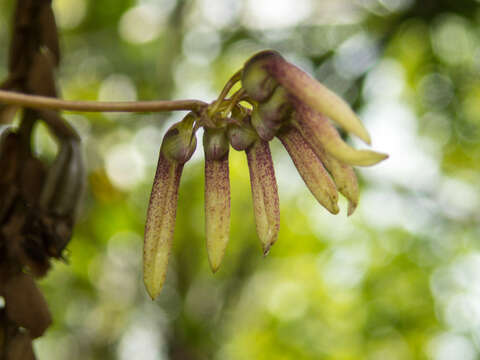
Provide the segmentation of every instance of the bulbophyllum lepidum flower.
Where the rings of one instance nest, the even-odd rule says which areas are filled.
[[[203,143],[205,159],[205,228],[208,259],[213,273],[218,270],[225,254],[230,232],[230,201],[229,158],[230,145],[235,151],[245,151],[250,176],[253,208],[257,233],[265,256],[278,238],[280,222],[279,197],[269,142],[277,137],[284,146],[305,183],[318,202],[332,214],[339,213],[338,192],[349,201],[348,216],[353,213],[359,201],[359,189],[357,179],[352,166],[371,166],[385,159],[387,155],[369,150],[358,150],[353,148],[342,139],[332,121],[370,145],[370,136],[348,104],[339,97],[274,51],[262,51],[249,59],[241,70],[228,81],[218,98],[195,113],[190,113],[181,121],[170,128],[163,139],[147,215],[144,248],[144,281],[151,297],[155,298],[161,290],[165,277],[174,231],[179,183],[184,164],[191,158],[196,146],[195,132],[200,126],[204,128]],[[227,99],[229,91],[240,80],[241,88]]]
[[[342,99],[327,88],[294,65],[288,62],[278,52],[267,50],[256,54],[245,63],[242,73],[242,86],[254,104],[252,120],[259,136],[268,141],[277,135],[289,153],[300,174],[313,194],[321,204],[334,214],[338,212],[335,196],[324,196],[331,193],[332,181],[338,191],[349,200],[348,215],[352,214],[358,203],[359,195],[358,184],[352,165],[363,166],[371,166],[387,158],[387,155],[369,150],[356,150],[343,141],[330,119],[368,144],[371,142],[369,134],[348,104]]]
[[[193,113],[189,113],[183,120],[170,127],[164,136],[160,150],[159,158],[147,213],[144,238],[144,252],[143,265],[144,281],[147,290],[152,299],[156,298],[160,292],[165,280],[168,262],[172,244],[176,215],[179,184],[184,165],[191,157],[196,147],[196,140],[194,129],[196,117]]]
[[[252,125],[250,115],[234,110],[231,115],[239,121],[230,125],[228,129],[228,136],[232,147],[238,151],[245,151],[249,170],[252,194],[253,205],[257,234],[261,242],[264,255],[268,254],[271,247],[277,238],[280,224],[280,217],[279,200],[274,168],[268,141],[262,140]]]
[[[206,240],[209,263],[213,272],[217,271],[222,261],[229,238],[230,222],[230,197],[229,164],[228,160],[229,150],[229,144],[227,136],[226,127],[221,127],[217,128],[205,128],[203,138],[203,142],[205,158],[205,224]]]

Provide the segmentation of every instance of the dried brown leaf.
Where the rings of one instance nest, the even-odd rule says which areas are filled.
[[[32,337],[36,338],[42,335],[52,322],[50,313],[47,304],[43,295],[37,287],[32,277],[26,274],[21,273],[9,279],[5,286],[5,300],[7,317],[13,322],[29,330]]]

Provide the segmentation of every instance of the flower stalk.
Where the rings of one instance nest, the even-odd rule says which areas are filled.
[[[199,100],[184,100],[162,101],[141,101],[109,102],[87,101],[70,101],[43,96],[29,95],[18,93],[10,91],[0,90],[0,103],[38,109],[62,110],[78,112],[150,112],[173,111],[179,111],[183,110],[199,112],[209,104]]]

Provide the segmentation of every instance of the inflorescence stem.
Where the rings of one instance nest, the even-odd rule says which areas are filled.
[[[217,99],[214,103],[212,103],[209,109],[209,114],[210,116],[217,112],[220,105],[222,104],[229,92],[238,81],[240,81],[242,73],[242,69],[240,69],[233,75],[232,76],[225,85]]]
[[[78,112],[148,112],[175,111],[184,110],[189,111],[200,112],[202,108],[208,106],[208,104],[199,100],[183,100],[161,101],[103,102],[91,101],[69,101],[49,97],[30,95],[8,91],[0,90],[0,103],[8,104],[40,109],[63,110]]]
[[[233,109],[242,99],[246,94],[246,92],[243,88],[234,93],[233,95],[229,101],[229,102],[225,110],[224,111],[225,116],[228,116]]]

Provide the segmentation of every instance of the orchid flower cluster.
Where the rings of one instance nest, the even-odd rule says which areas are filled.
[[[209,262],[213,272],[217,271],[223,258],[229,237],[230,223],[230,193],[228,157],[231,146],[235,151],[245,151],[249,168],[256,228],[265,256],[277,239],[280,221],[279,200],[269,142],[276,136],[288,152],[304,182],[320,204],[333,214],[338,214],[338,191],[349,201],[348,214],[353,214],[359,199],[359,188],[352,165],[369,166],[386,159],[388,155],[368,150],[356,150],[345,143],[330,120],[334,121],[344,129],[370,144],[369,134],[349,106],[338,96],[294,65],[286,61],[278,52],[268,50],[258,53],[248,60],[240,71],[231,78],[217,100],[197,113],[191,112],[181,121],[170,127],[163,138],[147,215],[144,244],[144,281],[148,292],[153,299],[158,296],[164,284],[174,231],[179,185],[184,164],[192,157],[197,144],[196,131],[202,126],[204,130],[203,143],[205,155],[205,212],[206,242]],[[228,99],[224,98],[237,81],[241,81],[241,88]]]

